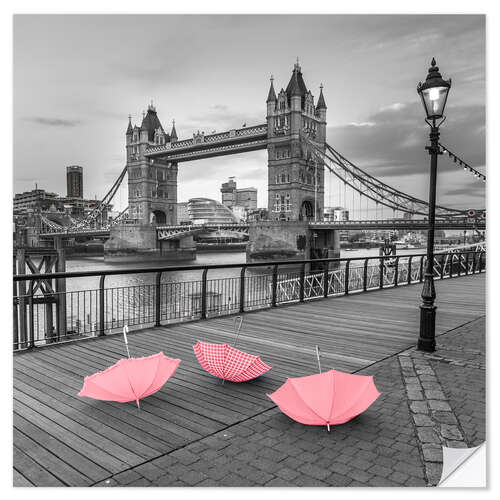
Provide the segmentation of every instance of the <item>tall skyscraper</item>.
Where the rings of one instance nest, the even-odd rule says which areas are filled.
[[[66,168],[67,174],[67,198],[83,198],[83,167],[74,165],[76,166],[69,166]]]

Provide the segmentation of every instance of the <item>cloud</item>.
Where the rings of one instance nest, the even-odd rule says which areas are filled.
[[[74,119],[73,120],[69,119],[64,119],[52,117],[37,117],[32,117],[26,119],[29,121],[46,126],[57,127],[74,127],[82,123],[82,121]]]
[[[327,128],[327,142],[354,163],[376,177],[383,176],[397,177],[428,173],[429,165],[429,157],[424,148],[428,143],[429,128],[423,121],[421,104],[417,101],[406,103],[397,103],[380,109],[358,123],[352,123]],[[448,119],[441,129],[441,142],[472,166],[481,166],[485,164],[485,108],[481,105],[450,105],[447,109]],[[457,170],[457,166],[444,155],[439,160],[439,171],[448,171]]]

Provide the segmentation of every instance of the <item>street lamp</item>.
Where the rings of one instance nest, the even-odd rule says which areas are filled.
[[[449,90],[451,86],[451,79],[447,81],[443,79],[433,57],[425,82],[418,84],[417,89],[422,101],[426,115],[425,121],[430,127],[430,146],[425,146],[431,157],[430,170],[429,206],[428,217],[427,259],[422,294],[422,303],[420,307],[420,332],[417,346],[419,350],[430,352],[435,351],[435,315],[436,307],[434,303],[436,296],[433,277],[435,217],[437,165],[437,157],[441,153],[439,145],[439,126],[445,121],[444,112]]]

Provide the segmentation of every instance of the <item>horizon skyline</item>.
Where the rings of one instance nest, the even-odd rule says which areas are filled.
[[[415,84],[424,79],[434,52],[443,77],[453,79],[447,111],[448,121],[441,129],[442,142],[478,170],[485,174],[484,15],[433,15],[225,16],[122,16],[49,16],[16,15],[14,37],[14,193],[32,190],[35,185],[63,196],[66,166],[75,164],[84,167],[84,197],[101,199],[125,164],[125,132],[129,113],[140,123],[141,112],[152,98],[166,133],[174,118],[180,141],[199,130],[206,133],[265,123],[265,101],[272,72],[277,92],[286,86],[298,53],[306,84],[317,100],[320,84],[324,84],[328,142],[365,171],[401,190],[426,201],[428,180],[427,127]],[[220,200],[220,184],[233,175],[240,186],[257,188],[259,208],[267,206],[267,155],[266,150],[179,164],[178,202],[201,196]],[[485,198],[484,185],[443,156],[439,160],[438,204],[455,208],[465,203],[478,209]],[[325,182],[325,206],[348,206],[336,185],[332,188]],[[296,35],[277,57],[267,46],[271,40],[279,40],[294,28]],[[137,56],[159,52],[167,40],[170,50],[164,58],[144,60]],[[117,209],[127,206],[126,186],[121,187],[114,201]],[[120,36],[132,27],[144,37],[130,40]],[[194,24],[199,28],[197,37],[185,37]],[[250,43],[244,35],[252,31],[261,34]],[[223,49],[228,57],[214,61],[213,51],[220,56]],[[28,42],[33,36],[41,42],[35,46]],[[72,44],[61,43],[71,33]],[[323,63],[333,58],[335,68]],[[231,81],[236,72],[243,76]]]

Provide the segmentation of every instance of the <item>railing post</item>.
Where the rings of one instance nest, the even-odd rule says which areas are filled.
[[[34,320],[34,290],[33,292],[34,285],[33,280],[30,280],[29,291],[28,303],[29,307],[29,333],[28,348],[31,349],[35,347],[35,343]]]
[[[350,266],[350,260],[347,260],[345,265],[345,269],[344,288],[345,289],[344,291],[345,295],[348,295],[349,291],[349,286]]]
[[[440,279],[442,280],[444,278],[444,274],[445,258],[445,254],[443,254],[442,253],[441,258],[440,265],[441,263],[440,275]]]
[[[408,273],[407,280],[407,284],[411,284],[412,262],[412,256],[410,256],[407,263],[408,267]]]
[[[277,284],[278,270],[278,266],[276,263],[273,267],[272,278],[272,290],[271,305],[272,307],[276,307],[277,303]]]
[[[363,280],[363,291],[366,292],[367,290],[367,275],[368,263],[368,259],[367,257],[364,261]]]
[[[466,252],[465,259],[465,275],[466,275],[470,274],[468,272],[469,256],[469,252]]]
[[[484,252],[482,251],[480,251],[479,256],[479,267],[478,272],[481,273],[483,269],[483,256]]]
[[[206,319],[207,317],[207,278],[208,268],[205,268],[202,273],[202,280],[201,301],[201,319]]]
[[[397,287],[398,285],[399,266],[399,255],[398,257],[397,255],[394,270],[395,268],[394,286]]]
[[[476,257],[477,253],[475,250],[472,255],[472,274],[475,274],[476,270]]]
[[[246,266],[243,266],[240,273],[240,305],[239,309],[240,313],[244,313],[245,292],[245,278]]]
[[[324,287],[323,294],[324,298],[328,298],[329,286],[329,262],[324,262],[325,268],[323,272],[323,289]]]
[[[104,284],[106,275],[102,274],[100,278],[99,283],[99,327],[98,336],[103,336],[105,328],[105,293]]]
[[[304,302],[304,298],[305,278],[305,263],[301,265],[301,268],[299,280],[299,300],[300,302]]]
[[[460,277],[461,275],[461,267],[462,255],[459,251],[458,256],[458,267],[457,276]]]
[[[155,326],[161,326],[161,281],[162,273],[161,271],[156,274],[155,300]]]
[[[454,255],[453,253],[449,253],[449,260],[450,264],[449,271],[449,277],[450,279],[453,275],[453,265]]]
[[[383,288],[384,280],[384,267],[385,263],[383,258],[380,258],[379,280],[379,288],[381,289]]]
[[[423,264],[424,256],[422,256],[420,260],[419,275],[419,282],[422,283],[423,279]]]

